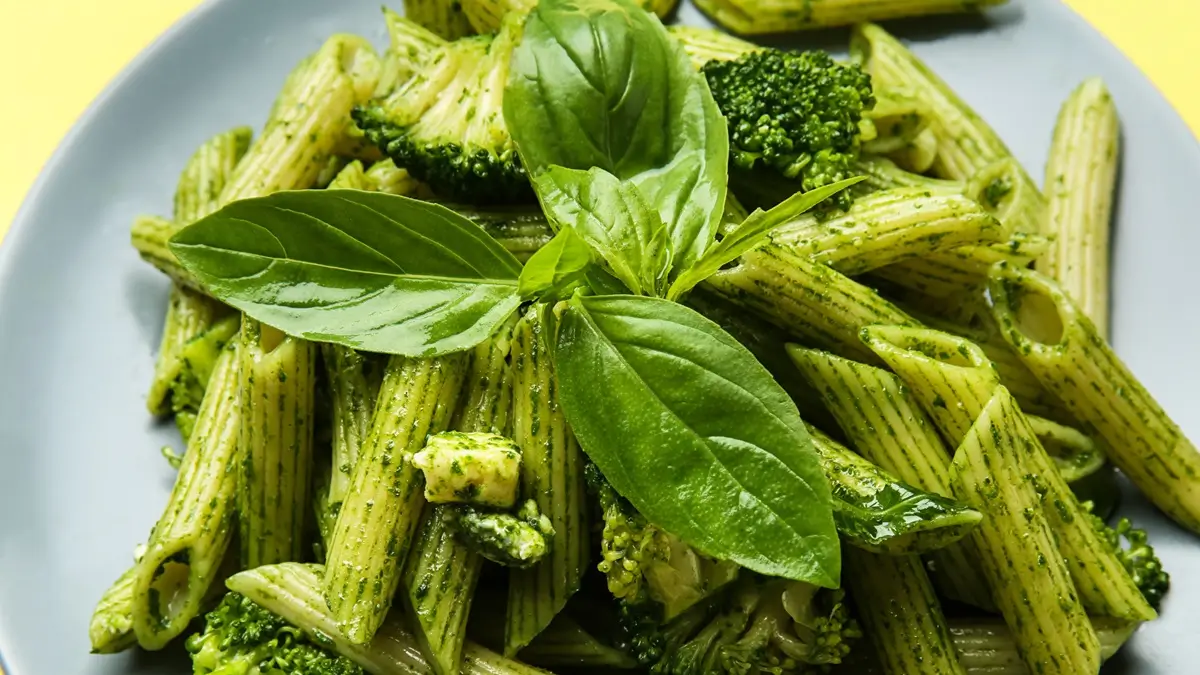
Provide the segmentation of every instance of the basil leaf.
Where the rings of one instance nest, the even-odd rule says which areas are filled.
[[[623,285],[618,279],[608,272],[601,266],[594,265],[586,271],[585,276],[586,284],[592,291],[592,295],[611,295],[628,293],[628,288]]]
[[[713,242],[726,196],[728,145],[726,125],[702,75],[693,68],[681,45],[667,33],[657,18],[628,0],[542,0],[527,18],[523,40],[515,53],[504,101],[505,120],[526,168],[534,177],[555,165],[581,170],[597,167],[623,181],[634,182],[665,224],[675,264],[686,269]]]
[[[560,230],[549,242],[530,257],[521,272],[518,284],[518,291],[522,298],[532,299],[554,294],[583,278],[592,260],[591,247],[570,228],[565,228]]]
[[[533,179],[548,219],[556,230],[572,229],[608,263],[614,275],[635,294],[655,294],[664,288],[670,260],[665,226],[634,183],[620,181],[614,176],[599,168],[583,171],[553,166]]]
[[[834,521],[841,536],[851,545],[876,553],[894,555],[918,554],[942,548],[964,537],[980,522],[982,515],[964,503],[909,486],[877,466],[817,432],[813,442],[820,462],[831,485]]]
[[[716,325],[682,305],[660,299],[631,296],[575,296],[562,316],[555,355],[561,403],[581,446],[615,488],[649,519],[710,556],[735,562],[759,572],[836,588],[840,576],[840,550],[832,513],[830,489],[795,404],[749,352]]]
[[[301,338],[341,344],[368,351],[408,355],[433,355],[470,348],[488,337],[517,307],[520,263],[477,225],[450,210],[434,204],[387,194],[348,190],[280,192],[267,197],[235,202],[178,232],[169,246],[182,265],[200,280],[214,297],[269,325]]]
[[[745,253],[760,245],[773,230],[811,209],[829,197],[865,179],[859,176],[806,192],[795,194],[780,204],[764,212],[758,208],[730,233],[705,252],[703,256],[676,278],[667,294],[667,299],[677,299],[696,285]]]

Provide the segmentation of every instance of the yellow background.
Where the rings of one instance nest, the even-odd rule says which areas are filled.
[[[147,44],[200,1],[193,0],[0,0],[0,147],[0,237],[6,230],[39,170],[70,126],[113,76]],[[1066,0],[1121,48],[1160,88],[1200,135],[1200,71],[1195,64],[1200,51],[1194,37],[1200,25],[1200,0]],[[1023,0],[1027,2],[1049,2],[1055,0]]]

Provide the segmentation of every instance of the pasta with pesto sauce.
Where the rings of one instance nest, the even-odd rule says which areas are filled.
[[[1004,0],[696,0],[723,30],[673,24],[674,0],[405,0],[402,13],[384,8],[380,50],[358,35],[332,34],[284,78],[260,132],[238,126],[212,135],[183,164],[171,214],[135,219],[130,242],[170,290],[145,408],[178,427],[183,453],[164,448],[174,483],[151,531],[99,600],[88,627],[93,654],[184,645],[196,675],[540,675],[553,671],[669,675],[1093,675],[1145,624],[1157,619],[1171,580],[1144,531],[1114,514],[1119,471],[1174,521],[1200,534],[1200,452],[1107,342],[1109,224],[1119,163],[1117,107],[1101,79],[1088,79],[1065,101],[1051,142],[1044,193],[989,122],[878,20],[987,10]],[[746,36],[850,25],[850,59],[781,48]]]

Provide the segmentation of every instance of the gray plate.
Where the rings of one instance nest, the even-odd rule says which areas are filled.
[[[191,672],[180,647],[158,655],[90,656],[86,631],[90,612],[103,590],[130,564],[134,545],[144,540],[168,493],[173,476],[157,449],[179,440],[173,429],[152,422],[143,408],[169,284],[139,259],[128,243],[128,224],[139,213],[169,213],[176,176],[192,150],[209,135],[239,123],[260,123],[289,68],[336,30],[358,32],[382,45],[384,33],[377,0],[219,0],[205,5],[147,50],[87,112],[44,170],[0,252],[0,646],[12,675]],[[1192,437],[1199,438],[1200,314],[1186,290],[1195,283],[1194,257],[1200,246],[1194,206],[1200,186],[1200,146],[1146,78],[1058,1],[1024,0],[980,18],[900,24],[895,27],[995,127],[1036,176],[1040,173],[1058,105],[1079,80],[1096,73],[1108,80],[1123,117],[1126,141],[1114,264],[1114,340],[1119,353]],[[1106,673],[1197,673],[1195,627],[1200,624],[1200,545],[1133,497],[1123,509],[1149,528],[1175,583],[1161,620],[1144,628]],[[683,8],[685,22],[704,22],[691,8]]]

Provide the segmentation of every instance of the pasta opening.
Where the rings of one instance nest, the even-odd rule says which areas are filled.
[[[185,549],[167,558],[155,569],[149,585],[147,597],[149,615],[156,624],[166,631],[180,618],[190,618],[189,608],[192,603],[190,551]]]
[[[1027,340],[1045,346],[1059,345],[1064,339],[1066,321],[1062,317],[1063,310],[1051,280],[1028,269],[1019,269],[1001,263],[996,265],[990,274],[990,294],[1002,317]]]
[[[1022,289],[1010,296],[1010,303],[1013,307],[1016,327],[1031,340],[1043,344],[1056,344],[1061,342],[1064,330],[1056,305],[1051,299],[1039,293],[1029,292]]]

